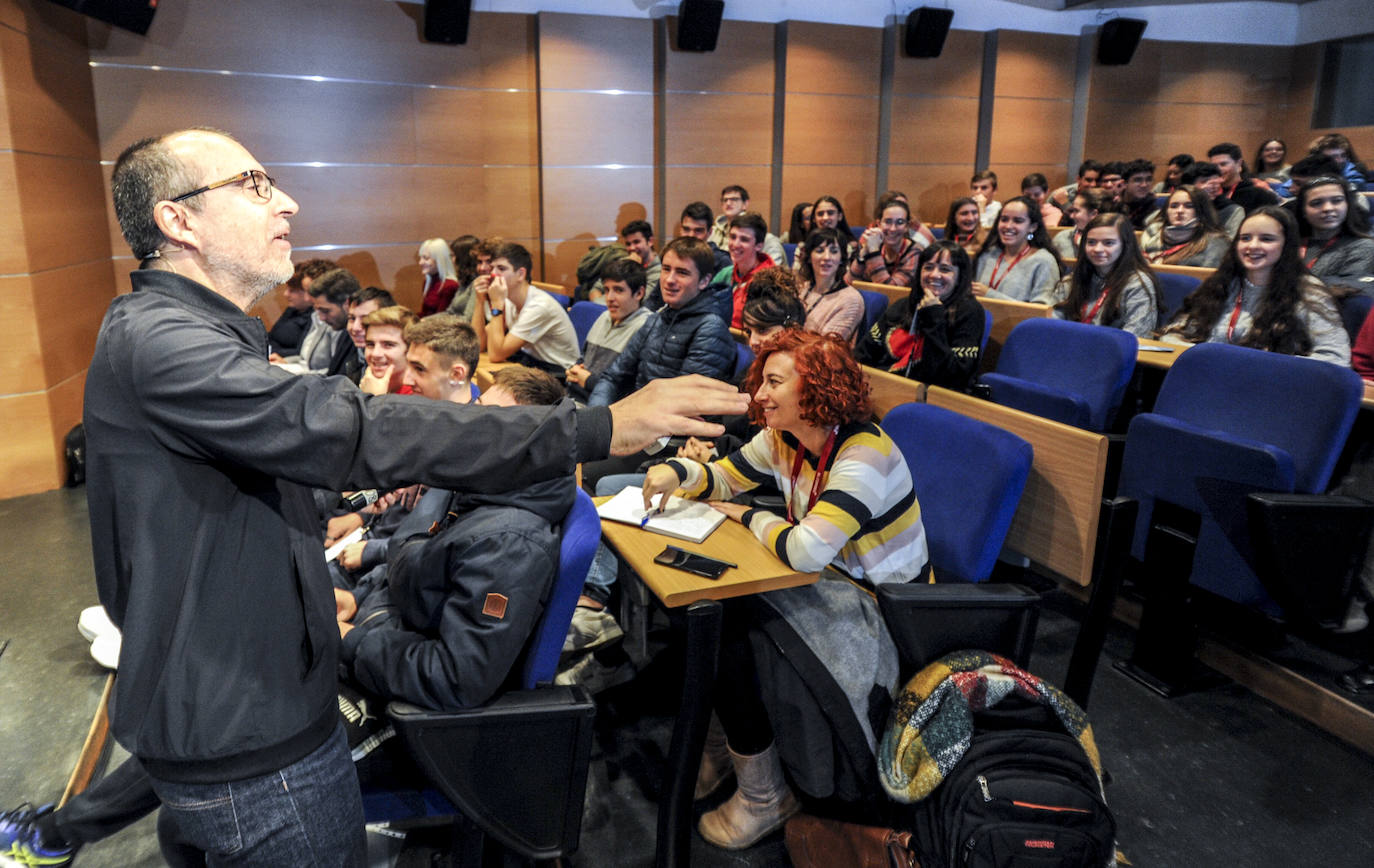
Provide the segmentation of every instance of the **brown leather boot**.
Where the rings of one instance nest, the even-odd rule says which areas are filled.
[[[710,719],[694,793],[694,800],[700,800],[714,792],[735,774],[724,731],[714,712]]]
[[[785,821],[800,810],[800,806],[784,779],[780,762],[774,746],[770,746],[761,753],[748,757],[730,750],[739,785],[732,797],[715,810],[702,815],[698,830],[707,841],[723,849],[737,850],[749,847],[770,833],[782,827]]]

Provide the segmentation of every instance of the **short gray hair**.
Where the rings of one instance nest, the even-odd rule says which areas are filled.
[[[145,260],[153,256],[167,240],[154,221],[154,207],[158,201],[167,200],[197,187],[199,183],[192,169],[174,156],[166,141],[180,133],[195,130],[214,133],[233,140],[232,136],[220,130],[206,127],[197,127],[137,141],[122,152],[116,162],[112,178],[113,204],[123,237],[137,259]],[[200,201],[198,196],[184,201],[188,208],[199,211]]]

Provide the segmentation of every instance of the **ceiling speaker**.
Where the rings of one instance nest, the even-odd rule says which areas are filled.
[[[467,40],[471,8],[471,0],[424,0],[423,29],[425,41],[434,43],[455,44],[465,44]]]
[[[719,33],[724,6],[724,0],[682,0],[679,6],[677,28],[677,50],[684,51],[709,52],[715,49]]]
[[[906,56],[920,58],[934,58],[940,56],[954,14],[952,9],[927,7],[918,7],[907,16],[904,47]]]
[[[1101,28],[1098,45],[1098,62],[1103,65],[1125,65],[1129,63],[1143,35],[1147,22],[1140,19],[1117,18],[1107,21]]]

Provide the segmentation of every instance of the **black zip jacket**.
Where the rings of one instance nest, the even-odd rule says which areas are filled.
[[[485,408],[404,396],[369,397],[340,377],[294,376],[269,365],[264,326],[219,295],[194,282],[160,270],[133,273],[133,292],[113,300],[102,325],[86,381],[84,421],[88,439],[88,494],[96,578],[101,600],[124,637],[111,711],[114,736],[157,778],[197,783],[236,780],[276,770],[309,754],[331,733],[338,719],[335,691],[339,637],[310,485],[336,491],[422,482],[456,490],[519,487],[573,473],[576,461],[605,457],[611,440],[608,410],[573,411],[570,401],[555,407]]]

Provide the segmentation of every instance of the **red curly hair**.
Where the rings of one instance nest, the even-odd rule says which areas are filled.
[[[873,416],[869,381],[847,344],[829,336],[822,336],[795,328],[789,328],[778,333],[764,342],[744,381],[743,390],[752,397],[762,384],[764,366],[772,353],[783,352],[791,354],[799,379],[799,415],[806,423],[826,427],[865,420]],[[763,425],[762,412],[757,402],[751,401],[749,417],[754,424]]]

